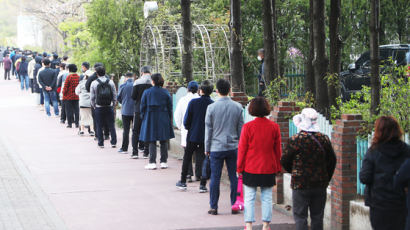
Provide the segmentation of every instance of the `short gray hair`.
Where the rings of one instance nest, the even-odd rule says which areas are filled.
[[[143,73],[151,73],[151,66],[144,66],[142,67],[140,72]]]

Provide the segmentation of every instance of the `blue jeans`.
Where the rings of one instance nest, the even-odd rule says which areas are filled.
[[[24,90],[24,84],[26,88],[27,91],[29,88],[29,78],[26,74],[25,76],[21,75],[20,76],[21,90]]]
[[[218,204],[220,192],[220,183],[221,175],[223,167],[225,161],[227,166],[228,174],[230,181],[230,185],[231,191],[230,195],[231,201],[231,206],[236,202],[237,190],[237,186],[238,180],[236,175],[237,163],[237,150],[229,150],[231,151],[211,152],[210,157],[211,172],[210,189],[210,205],[211,209],[218,209]]]
[[[246,223],[251,223],[255,222],[255,216],[254,218],[255,208],[255,201],[257,189],[257,187],[251,187],[244,185],[244,203],[245,207],[244,214],[244,218]],[[272,216],[272,187],[261,187],[261,199],[262,217],[262,221],[265,222],[271,222]]]
[[[111,145],[115,145],[117,144],[117,140],[115,126],[115,121],[113,108],[110,106],[106,107],[99,107],[95,108],[96,128],[98,140],[98,145],[100,146],[104,146],[104,140],[103,129],[104,127],[108,127],[111,137]]]
[[[53,91],[49,91],[43,90],[44,98],[44,103],[46,112],[48,116],[51,116],[50,108],[50,104],[52,103],[56,117],[57,116],[59,115],[59,110],[58,105],[56,92],[52,90]]]
[[[44,105],[44,96],[43,89],[42,88],[38,89],[40,90],[40,104],[43,105]]]

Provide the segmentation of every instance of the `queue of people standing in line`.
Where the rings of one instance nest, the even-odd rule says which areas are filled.
[[[310,215],[310,229],[315,230],[323,229],[324,212],[327,196],[326,190],[333,175],[336,165],[336,157],[329,138],[320,132],[317,122],[318,114],[313,108],[307,108],[293,118],[294,123],[301,131],[290,138],[283,153],[279,125],[268,119],[271,109],[267,100],[263,97],[257,97],[251,100],[248,109],[250,115],[257,117],[252,121],[244,124],[242,106],[230,98],[231,87],[228,81],[221,79],[216,82],[216,92],[219,97],[215,102],[211,97],[215,86],[209,81],[204,81],[199,84],[194,81],[189,82],[187,95],[178,102],[175,113],[172,115],[172,99],[167,90],[163,88],[164,80],[161,74],[152,74],[149,66],[142,67],[140,77],[134,81],[134,73],[127,73],[117,93],[115,84],[106,74],[104,66],[100,63],[96,63],[92,72],[89,62],[82,63],[80,76],[76,65],[68,63],[66,57],[62,62],[55,53],[51,61],[47,54],[39,55],[34,52],[26,67],[27,57],[21,56],[16,74],[20,77],[22,91],[26,86],[26,73],[34,93],[39,94],[38,103],[44,102],[46,114],[51,117],[50,104],[54,109],[54,113],[67,128],[77,127],[81,136],[87,132],[97,140],[98,147],[103,148],[105,140],[110,140],[111,147],[116,148],[117,140],[115,126],[115,109],[117,101],[122,105],[121,110],[123,129],[122,145],[117,152],[127,154],[129,146],[129,133],[132,128],[132,147],[131,158],[138,159],[141,155],[150,162],[144,167],[149,170],[157,170],[157,141],[160,147],[160,169],[168,169],[168,141],[174,137],[172,118],[181,132],[181,145],[184,149],[184,154],[180,178],[176,184],[177,189],[187,190],[187,182],[199,181],[199,193],[209,192],[206,185],[210,178],[210,204],[209,214],[218,215],[219,188],[224,161],[227,168],[231,191],[230,196],[232,214],[237,214],[244,208],[245,229],[250,230],[255,220],[254,208],[257,188],[260,186],[263,229],[270,229],[269,224],[272,218],[272,189],[276,182],[276,175],[285,171],[292,173],[291,182],[294,219],[298,230],[307,230]],[[401,140],[403,133],[397,121],[392,117],[381,116],[375,123],[375,132],[372,144],[363,162],[360,179],[366,186],[365,201],[370,207],[370,219],[373,229],[410,229],[410,221],[407,209],[410,205],[410,199],[407,190],[410,179],[410,147]],[[3,63],[4,68],[11,69],[8,54],[6,54]],[[195,155],[195,171],[191,162]],[[59,100],[61,105],[61,113],[59,112]],[[407,208],[405,204],[407,192]]]

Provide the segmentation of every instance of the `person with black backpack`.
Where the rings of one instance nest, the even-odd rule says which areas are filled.
[[[105,76],[105,68],[102,66],[100,66],[95,69],[98,77],[95,81],[93,81],[90,88],[91,98],[91,106],[95,109],[96,127],[97,132],[98,144],[99,148],[104,148],[104,140],[103,129],[104,125],[108,126],[111,137],[111,144],[112,148],[116,147],[117,140],[115,126],[115,121],[114,110],[116,103],[116,96],[117,94],[114,82]]]

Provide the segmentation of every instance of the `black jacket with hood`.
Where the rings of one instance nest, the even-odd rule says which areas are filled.
[[[406,210],[406,195],[403,190],[395,188],[394,183],[394,176],[404,161],[410,157],[410,147],[400,140],[396,140],[381,144],[378,145],[369,149],[364,159],[360,173],[360,181],[366,185],[365,192],[365,204],[371,207],[386,210]]]

